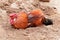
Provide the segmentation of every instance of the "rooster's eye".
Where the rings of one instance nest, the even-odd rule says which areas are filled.
[[[16,21],[16,18],[14,18],[14,21]]]

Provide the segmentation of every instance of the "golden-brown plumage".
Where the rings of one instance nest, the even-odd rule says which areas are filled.
[[[32,19],[33,19],[31,23],[37,26],[41,25],[44,19],[44,15],[42,11],[43,10],[37,9],[33,10],[30,12],[30,15],[32,15]]]
[[[24,12],[20,12],[17,16],[17,18],[15,22],[14,23],[14,27],[17,28],[22,28],[23,29],[27,27],[28,23],[28,17],[26,13]]]

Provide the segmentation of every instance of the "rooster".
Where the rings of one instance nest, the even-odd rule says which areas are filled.
[[[42,24],[48,25],[53,24],[51,20],[44,17],[44,15],[42,11],[43,10],[37,9],[30,11],[29,14],[24,12],[19,12],[18,14],[16,13],[10,14],[10,21],[11,25],[12,25],[16,28],[22,28],[23,29],[28,27],[29,26],[38,26]]]

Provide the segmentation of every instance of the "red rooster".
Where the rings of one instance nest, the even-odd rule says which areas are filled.
[[[21,12],[17,14],[16,13],[10,14],[10,21],[11,25],[12,25],[16,28],[22,28],[23,29],[29,26],[29,25],[38,26],[42,24],[48,25],[52,24],[52,21],[49,19],[47,19],[45,18],[43,13],[42,10],[38,9],[37,9],[30,11],[29,16],[28,13],[22,12]]]

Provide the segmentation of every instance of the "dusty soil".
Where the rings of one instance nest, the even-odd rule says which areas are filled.
[[[0,40],[60,40],[60,18],[59,20],[60,16],[60,15],[57,11],[58,7],[56,10],[55,7],[55,6],[51,4],[54,4],[54,2],[52,3],[47,3],[41,2],[37,0],[19,0],[21,1],[17,0],[0,0]],[[53,25],[51,25],[47,26],[43,25],[36,27],[32,27],[24,29],[16,29],[12,28],[12,27],[9,22],[9,14],[15,12],[13,13],[17,13],[22,10],[28,12],[31,10],[35,9],[38,8],[42,10],[47,18],[49,18],[53,20]]]

